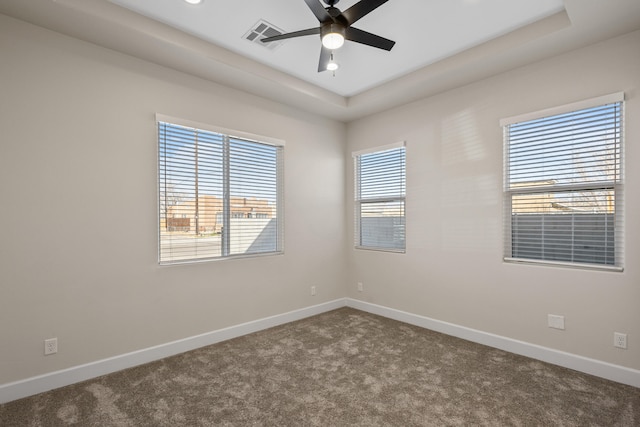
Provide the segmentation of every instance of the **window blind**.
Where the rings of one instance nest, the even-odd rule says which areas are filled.
[[[356,242],[356,247],[376,250],[405,251],[405,194],[406,190],[405,153],[405,147],[402,143],[400,146],[394,146],[377,151],[364,153],[354,153],[355,171]]]
[[[622,101],[618,101],[553,115],[507,124],[505,128],[505,253],[506,259],[622,268],[623,259],[622,124]]]
[[[204,260],[232,256],[282,252],[283,247],[282,192],[282,155],[283,147],[180,124],[158,121],[159,199],[159,263],[166,264]]]

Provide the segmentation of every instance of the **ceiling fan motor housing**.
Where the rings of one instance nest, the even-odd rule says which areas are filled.
[[[331,19],[327,19],[327,20],[323,22],[338,22],[346,27],[350,24],[349,23],[346,18],[342,15],[342,13],[339,9],[332,6],[327,8],[326,9],[326,10]]]
[[[345,37],[346,33],[346,26],[341,23],[337,22],[326,22],[321,25],[321,29],[320,36],[322,38],[326,35],[332,33],[337,33]]]

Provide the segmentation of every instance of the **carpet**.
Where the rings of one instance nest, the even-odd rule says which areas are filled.
[[[390,426],[640,426],[640,389],[595,377],[349,308],[333,311],[59,389],[0,405],[0,426]]]

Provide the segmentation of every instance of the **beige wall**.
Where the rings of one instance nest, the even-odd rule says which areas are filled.
[[[628,35],[540,62],[352,123],[348,130],[348,152],[405,140],[407,149],[407,254],[391,254],[350,250],[349,296],[393,308],[551,348],[636,369],[640,369],[640,269],[640,231],[636,213],[640,210],[640,127],[640,31]],[[502,118],[565,104],[618,91],[626,92],[626,269],[619,273],[509,264],[502,262],[502,131],[498,122]],[[566,331],[547,328],[548,313],[566,316]],[[628,333],[629,347],[626,351],[612,347],[614,331]],[[348,163],[348,199],[353,199],[353,167]],[[357,292],[356,282],[364,282],[364,293]]]
[[[640,84],[639,32],[532,65],[346,125],[321,118],[0,16],[0,225],[0,385],[347,296],[640,370],[640,278],[636,261],[640,254],[640,230],[634,214],[640,207],[640,170],[627,167],[627,268],[623,274],[506,264],[502,263],[502,133],[497,121],[501,118],[621,90],[627,92],[626,165],[640,161],[640,103],[637,97]],[[154,119],[155,112],[285,140],[285,193],[286,255],[166,267],[157,265],[156,141]],[[407,140],[407,254],[392,254],[349,249],[352,245],[352,173],[350,151]],[[566,315],[567,328],[564,332],[546,328],[546,313]],[[613,331],[629,333],[629,351],[611,347]],[[59,353],[54,357],[42,356],[44,338],[59,338]],[[356,292],[356,281],[364,282],[364,293]],[[309,286],[316,285],[319,294],[310,297]]]
[[[344,174],[345,125],[325,119],[52,33],[0,15],[0,225],[0,384],[86,363],[343,297],[346,272]],[[157,159],[155,112],[177,117],[285,140],[285,240],[285,255],[165,267],[157,266]],[[59,339],[59,353],[52,357],[43,357],[43,339],[51,337]],[[317,296],[310,296],[310,285],[317,286]]]

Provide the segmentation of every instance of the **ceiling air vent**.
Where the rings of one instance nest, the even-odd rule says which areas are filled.
[[[265,38],[279,35],[284,33],[284,30],[278,28],[267,22],[263,20],[259,20],[248,32],[243,35],[243,38],[257,44],[267,48],[273,50],[280,46],[284,41],[276,41],[267,43],[263,43],[259,40]]]

